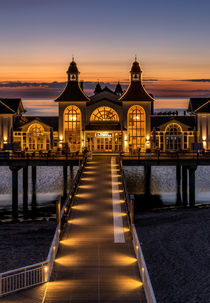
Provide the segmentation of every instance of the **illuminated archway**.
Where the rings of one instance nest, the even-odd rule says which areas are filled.
[[[100,107],[94,110],[92,114],[91,113],[90,121],[101,121],[99,122],[106,121],[119,121],[119,117],[116,111],[113,109],[109,107],[105,106],[101,107]]]
[[[144,150],[145,148],[145,112],[143,108],[141,106],[135,105],[130,108],[128,112],[128,122],[129,142],[129,147],[133,150],[137,150],[139,149]]]
[[[67,142],[71,151],[78,151],[80,150],[81,138],[81,112],[79,108],[77,106],[71,105],[66,108],[64,112],[64,126],[65,142]]]
[[[182,130],[181,126],[175,123],[172,123],[168,125],[165,130],[165,149],[168,150],[180,150],[182,147]]]

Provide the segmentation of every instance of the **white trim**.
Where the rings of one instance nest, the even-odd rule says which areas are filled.
[[[114,237],[114,243],[125,243],[124,231],[123,226],[123,222],[121,210],[120,198],[118,181],[118,177],[116,175],[115,177],[116,165],[115,167],[116,161],[116,157],[111,157],[111,167],[112,187],[112,191],[113,211],[113,217]]]

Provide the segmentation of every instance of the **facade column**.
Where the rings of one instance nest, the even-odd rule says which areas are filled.
[[[23,212],[25,215],[28,211],[28,166],[24,166],[23,169]]]
[[[182,167],[182,199],[183,205],[185,205],[186,206],[188,202],[187,197],[187,167],[183,166]]]
[[[148,165],[148,164],[144,166],[144,172],[145,188],[145,195],[149,195],[147,196],[151,195],[151,165]]]
[[[65,198],[67,195],[67,165],[64,165],[63,168],[63,197]]]
[[[10,167],[10,169],[12,172],[12,214],[13,220],[17,220],[18,218],[18,170],[21,168],[17,167]]]
[[[37,175],[36,166],[32,166],[32,209],[35,210],[36,208],[37,199],[36,194],[36,183]]]
[[[189,168],[189,203],[191,207],[195,205],[195,173],[196,167],[192,167],[194,166],[190,167]]]
[[[176,165],[176,205],[181,205],[181,165]]]

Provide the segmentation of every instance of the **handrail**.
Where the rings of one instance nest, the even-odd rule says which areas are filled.
[[[151,282],[147,268],[143,253],[141,246],[139,242],[138,236],[136,230],[136,229],[134,224],[132,229],[133,233],[133,244],[134,248],[138,263],[138,265],[140,273],[144,288],[146,297],[148,303],[156,303],[156,299],[155,296]]]
[[[34,264],[0,273],[0,297],[21,290],[37,285],[44,283],[49,281],[53,267],[54,262],[59,246],[60,235],[62,227],[62,225],[58,224],[49,250],[47,258],[45,261]],[[71,189],[67,198],[61,211],[61,218],[63,221],[66,220],[70,212],[73,201],[74,196],[76,192],[79,181],[87,160],[87,154],[85,154],[83,158],[82,162],[74,179]],[[67,209],[67,211],[64,210]]]
[[[136,256],[138,264],[139,270],[143,284],[144,289],[146,297],[148,303],[156,303],[156,300],[152,286],[147,268],[143,253],[138,237],[135,226],[132,221],[133,221],[131,218],[132,214],[130,196],[128,192],[122,164],[122,160],[120,160],[119,167],[120,167],[122,182],[124,192],[125,202],[127,214],[128,222],[132,235],[134,249]]]

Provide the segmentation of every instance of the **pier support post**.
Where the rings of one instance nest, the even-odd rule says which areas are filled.
[[[36,194],[36,185],[37,173],[36,166],[32,166],[32,209],[35,210],[36,208],[37,199]]]
[[[145,195],[149,196],[151,193],[151,165],[145,165],[144,167],[144,171],[145,187]]]
[[[181,165],[176,165],[176,205],[181,205]]]
[[[67,195],[67,167],[65,164],[63,167],[63,197],[65,198]]]
[[[28,166],[24,166],[23,169],[23,212],[25,215],[28,211]]]
[[[70,170],[70,178],[73,179],[73,164],[70,164],[69,168]]]
[[[183,166],[182,167],[182,197],[183,205],[185,205],[186,206],[188,202],[187,197],[187,167]]]
[[[191,207],[195,205],[195,173],[196,167],[189,167],[189,203]]]
[[[18,170],[21,168],[17,167],[10,167],[10,169],[12,172],[12,214],[13,220],[17,220],[18,218]]]

